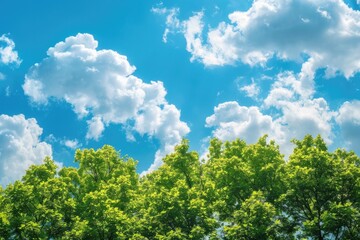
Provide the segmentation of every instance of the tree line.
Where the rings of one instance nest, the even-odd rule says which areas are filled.
[[[279,239],[360,239],[360,159],[354,152],[340,149],[330,153],[324,141],[320,136],[314,137],[308,135],[302,140],[293,140],[295,147],[288,160],[280,153],[278,145],[264,136],[253,145],[241,140],[223,142],[217,139],[210,140],[208,160],[201,160],[197,152],[189,150],[188,140],[183,140],[174,151],[163,159],[164,164],[158,169],[147,175],[140,177],[136,170],[137,161],[122,155],[108,144],[98,150],[90,149],[76,150],[75,161],[79,164],[79,168],[67,167],[58,170],[52,159],[46,158],[42,165],[32,165],[21,180],[9,185],[4,189],[0,188],[0,239],[130,239],[134,240],[151,239],[242,239],[246,240]]]

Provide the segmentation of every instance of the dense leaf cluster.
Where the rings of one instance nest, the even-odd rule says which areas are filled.
[[[303,140],[294,140],[296,147],[287,162],[279,151],[279,147],[272,141],[268,141],[264,136],[255,144],[247,144],[241,140],[222,142],[216,138],[210,141],[208,160],[200,162],[198,153],[190,151],[186,140],[176,147],[175,151],[164,159],[164,164],[157,170],[141,178],[136,171],[136,163],[132,158],[122,157],[112,146],[106,146],[96,151],[92,149],[76,150],[75,161],[79,163],[79,168],[63,168],[57,172],[55,163],[47,157],[42,165],[30,167],[23,179],[0,190],[0,239],[186,239],[242,239],[246,240],[277,239],[360,239],[360,159],[352,152],[340,150],[330,153],[321,137],[306,136]]]

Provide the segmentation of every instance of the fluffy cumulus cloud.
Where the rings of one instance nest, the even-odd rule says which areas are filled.
[[[345,102],[340,108],[336,117],[336,121],[339,125],[342,131],[343,136],[345,140],[348,144],[350,149],[352,149],[360,153],[360,137],[359,139],[360,133],[360,101],[357,100],[349,102]]]
[[[254,143],[262,136],[266,134],[273,138],[279,139],[283,138],[282,133],[281,126],[275,122],[273,120],[271,116],[262,114],[258,107],[249,107],[241,106],[236,102],[225,102],[214,108],[214,114],[206,118],[206,126],[215,128],[213,135],[223,141],[239,138],[246,140],[247,142]]]
[[[19,58],[18,53],[15,49],[15,45],[14,41],[7,36],[8,35],[2,34],[4,35],[0,36],[0,63],[7,65],[12,64],[18,65],[21,63],[21,59]]]
[[[168,103],[165,98],[166,91],[161,81],[153,81],[147,83],[133,75],[135,68],[128,62],[127,57],[111,50],[97,50],[98,43],[91,34],[80,34],[67,38],[63,41],[48,49],[47,53],[48,57],[33,66],[26,75],[23,87],[25,94],[29,96],[32,101],[39,104],[45,104],[51,99],[56,99],[64,101],[72,105],[74,112],[81,118],[87,119],[88,126],[87,139],[99,139],[108,124],[121,124],[127,131],[128,140],[134,139],[133,132],[155,138],[160,141],[161,148],[157,151],[155,161],[151,168],[155,168],[161,164],[161,159],[165,154],[170,152],[173,148],[189,131],[188,125],[180,120],[180,111],[175,106]]]
[[[191,59],[200,61],[206,65],[218,65],[233,64],[239,61],[251,65],[265,65],[267,60],[275,56],[282,59],[302,61],[304,54],[312,59],[311,63],[316,68],[322,67],[327,69],[327,75],[332,76],[338,71],[342,73],[348,78],[360,70],[360,62],[358,56],[360,49],[360,12],[350,8],[341,0],[320,0],[316,1],[308,0],[301,1],[289,0],[256,0],[247,11],[236,11],[228,15],[230,21],[219,23],[217,27],[204,31],[203,12],[198,12],[187,20],[179,21],[176,16],[177,11],[157,11],[161,13],[168,13],[167,30],[175,29],[183,34],[187,43],[186,48],[192,55]]]
[[[280,151],[287,156],[293,151],[293,146],[289,141],[294,138],[301,139],[306,135],[310,133],[313,135],[321,134],[327,143],[332,144],[331,124],[332,114],[329,110],[326,103],[323,99],[318,99],[303,103],[299,102],[288,102],[287,106],[282,109],[283,114],[279,117],[263,114],[259,108],[254,106],[251,107],[241,106],[236,102],[227,102],[220,104],[214,108],[214,114],[210,116],[206,119],[206,126],[214,129],[212,135],[224,141],[231,141],[237,138],[243,139],[250,143],[254,143],[262,136],[266,134],[280,145]]]
[[[301,73],[297,75],[291,72],[285,72],[278,75],[276,81],[274,82],[268,95],[265,99],[261,109],[258,107],[249,107],[241,106],[236,102],[226,102],[214,108],[214,114],[206,119],[206,126],[214,128],[212,135],[222,140],[232,140],[240,138],[252,143],[256,142],[259,137],[267,133],[270,138],[275,140],[280,146],[281,151],[287,156],[292,152],[293,146],[289,141],[293,138],[302,139],[305,135],[310,133],[314,135],[320,134],[328,144],[332,143],[333,136],[332,131],[332,122],[337,112],[331,111],[325,99],[321,98],[314,98],[307,88],[303,88],[301,79],[304,75]],[[274,109],[277,114],[266,115],[260,111],[269,109]]]
[[[42,129],[33,118],[27,119],[22,115],[9,116],[7,115],[0,115],[0,184],[4,186],[16,180],[19,180],[29,166],[33,164],[41,164],[43,159],[47,156],[52,156],[52,149],[50,145],[40,140],[40,137],[42,133]]]
[[[304,81],[302,81],[304,71],[297,75],[291,72],[286,72],[279,74],[268,95],[264,102],[265,108],[274,108],[280,111],[281,115],[276,119],[280,124],[284,126],[284,130],[288,141],[292,138],[302,139],[306,134],[310,133],[314,135],[320,134],[328,144],[331,144],[333,139],[332,130],[332,121],[336,113],[329,108],[327,101],[323,98],[315,98],[313,95],[313,88],[308,86],[303,86]]]

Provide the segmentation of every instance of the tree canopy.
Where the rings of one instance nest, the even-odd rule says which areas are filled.
[[[265,136],[261,138],[254,144],[248,144],[242,140],[223,142],[218,139],[211,139],[207,159],[200,159],[197,152],[189,150],[189,141],[183,140],[174,151],[163,159],[163,165],[156,170],[144,176],[140,176],[136,170],[137,161],[123,155],[108,144],[97,150],[91,149],[77,150],[74,156],[79,168],[69,167],[58,169],[53,160],[49,158],[44,159],[43,164],[31,166],[21,180],[0,189],[0,239],[130,239],[134,240],[157,239],[242,239],[246,240],[277,239],[360,239],[360,159],[354,152],[340,149],[330,153],[324,141],[320,136],[314,137],[308,135],[302,140],[294,140],[295,147],[287,162],[279,150],[279,146]]]

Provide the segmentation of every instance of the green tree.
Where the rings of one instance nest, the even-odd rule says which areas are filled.
[[[360,159],[356,156],[354,152],[348,152],[344,150],[338,149],[332,154],[332,158],[337,162],[337,199],[330,204],[329,209],[325,211],[323,219],[325,231],[331,233],[331,238],[336,239],[360,239]]]
[[[142,189],[144,196],[144,206],[142,213],[144,217],[145,231],[144,235],[150,239],[200,239],[213,231],[215,222],[211,216],[212,212],[210,208],[206,205],[202,183],[202,173],[201,166],[197,152],[188,152],[189,146],[187,141],[183,139],[182,143],[175,148],[175,152],[169,155],[164,158],[164,164],[157,170],[145,177],[142,184]]]
[[[252,191],[250,188],[251,177],[252,173],[250,168],[243,158],[243,154],[246,144],[244,141],[238,140],[231,142],[226,142],[224,146],[219,139],[214,139],[210,141],[209,154],[209,158],[207,162],[204,166],[205,183],[209,204],[213,205],[216,211],[220,214],[220,221],[227,220],[232,217],[235,210],[239,209],[240,204],[249,197]]]
[[[219,223],[226,227],[225,236],[235,240],[237,237],[231,237],[234,232],[233,229],[239,228],[239,212],[245,202],[250,199],[253,193],[261,192],[262,200],[266,206],[273,206],[283,190],[283,184],[281,179],[284,169],[285,161],[279,151],[279,147],[272,141],[267,142],[267,136],[263,136],[256,144],[247,145],[245,141],[237,139],[236,141],[222,143],[217,139],[211,140],[209,150],[209,159],[204,168],[206,179],[206,187],[209,204],[214,207],[215,214],[218,218]],[[254,226],[252,227],[264,230],[263,226]],[[267,233],[263,231],[264,237]],[[219,237],[225,237],[220,234]]]
[[[256,191],[251,194],[251,196],[242,203],[240,209],[234,212],[234,224],[228,225],[224,227],[225,236],[226,239],[237,240],[247,240],[270,239],[276,239],[280,228],[280,221],[277,217],[277,212],[275,207],[270,203],[266,202],[265,198],[261,192],[256,192]]]
[[[0,239],[130,239],[134,240],[157,239],[327,239],[360,239],[360,159],[354,152],[337,149],[334,153],[329,152],[323,139],[319,136],[315,138],[309,135],[302,140],[294,140],[296,147],[286,163],[274,141],[268,141],[266,135],[253,145],[239,139],[223,143],[217,139],[211,139],[208,160],[200,161],[197,153],[189,150],[189,142],[185,139],[176,147],[174,152],[163,158],[164,164],[158,169],[142,177],[136,173],[136,161],[128,157],[123,157],[112,147],[107,145],[97,150],[92,149],[76,150],[75,161],[79,164],[79,168],[65,167],[58,172],[54,161],[47,157],[41,165],[30,167],[21,181],[9,185],[4,189],[0,188]]]
[[[327,239],[346,239],[351,236],[349,239],[355,239],[359,238],[358,224],[352,224],[359,219],[359,160],[355,154],[346,152],[342,150],[338,150],[333,154],[329,153],[326,145],[323,139],[319,136],[314,138],[308,134],[302,141],[298,140],[292,141],[297,145],[293,153],[290,157],[289,162],[286,167],[286,174],[287,192],[282,197],[283,208],[285,213],[297,227],[297,235],[305,237],[309,237],[320,240]]]
[[[78,196],[77,212],[82,222],[86,224],[84,235],[85,239],[130,239],[135,236],[138,229],[139,220],[137,216],[137,208],[136,199],[138,199],[139,177],[136,171],[136,162],[130,158],[121,158],[119,152],[109,145],[105,145],[104,147],[95,151],[94,149],[77,150],[74,161],[79,162],[78,178],[75,174],[72,181],[79,189],[74,189]]]
[[[61,179],[55,177],[57,168],[54,162],[50,159],[46,158],[43,164],[38,166],[33,165],[27,171],[21,182],[19,180],[13,184],[8,186],[5,192],[6,196],[11,204],[9,210],[11,229],[11,237],[17,239],[37,239],[58,238],[62,236],[64,232],[68,230],[71,220],[67,215],[71,200],[67,190],[66,185]]]
[[[5,193],[0,185],[0,239],[6,239],[9,237],[10,229],[10,222],[9,218],[10,204],[8,200],[5,195]]]

